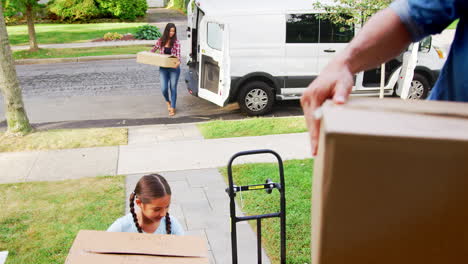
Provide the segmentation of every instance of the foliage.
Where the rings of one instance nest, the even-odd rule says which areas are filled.
[[[170,0],[167,7],[180,10],[184,12],[185,13],[187,13],[187,7],[190,0]]]
[[[292,160],[284,161],[284,166],[286,197],[286,263],[302,264],[310,263],[311,223],[311,193],[313,164],[313,160],[309,159],[303,160]],[[279,211],[279,192],[275,189],[271,194],[267,194],[263,191],[255,191],[243,192],[237,195],[236,200],[240,210],[247,215],[254,215],[271,213]],[[268,177],[274,182],[279,183],[278,165],[269,163],[252,163],[250,164],[233,165],[233,178],[236,186],[263,183]],[[262,244],[272,264],[280,264],[280,224],[278,218],[262,219],[262,234],[269,234],[262,236]],[[225,167],[220,170],[225,178],[227,178],[227,171]],[[256,228],[256,221],[248,221],[255,230]]]
[[[229,121],[222,120],[218,120],[200,124],[197,125],[203,136],[208,139],[251,136],[257,136],[278,134],[297,133],[306,132],[307,130],[304,117],[273,118],[268,118],[257,117],[241,120],[227,120]]]
[[[113,40],[122,39],[123,37],[123,35],[116,32],[109,32],[105,34],[104,34],[103,38],[105,39],[103,40]]]
[[[122,34],[130,33],[134,35],[138,26],[144,25],[144,23],[99,23],[97,24],[39,24],[35,25],[36,33],[38,42],[42,44],[61,43],[72,43],[88,41],[95,39],[102,38],[103,35],[108,32],[116,32]],[[11,45],[28,45],[28,30],[26,25],[19,25],[17,26],[8,26],[7,28]]]
[[[449,29],[456,29],[459,22],[459,19],[458,19],[454,21],[446,28]]]
[[[150,40],[154,40],[159,38],[161,37],[161,33],[157,27],[147,24],[148,25],[143,25],[137,28],[137,31],[135,35],[135,38],[140,39]]]
[[[0,152],[14,152],[23,151],[44,150],[61,149],[78,148],[97,147],[108,146],[125,145],[128,141],[128,130],[125,128],[92,128],[90,129],[66,129],[38,131],[22,137],[12,137],[4,133],[0,133]]]
[[[100,10],[113,16],[125,20],[134,20],[138,17],[144,16],[148,8],[146,0],[95,0]]]
[[[390,0],[363,0],[359,1],[351,0],[333,0],[335,4],[324,4],[319,1],[316,2],[312,5],[317,9],[325,11],[325,13],[319,15],[318,14],[319,18],[331,20],[333,23],[338,24],[351,26],[356,24],[360,24],[364,22],[368,19],[374,14],[378,11],[387,7],[392,1]]]
[[[135,54],[142,51],[148,51],[151,47],[147,45],[125,45],[123,46],[109,47],[105,46],[101,46],[89,48],[71,48],[59,49],[55,48],[49,49],[40,49],[34,52],[28,50],[24,50],[14,51],[13,55],[16,60],[22,59],[39,58],[71,58],[91,56],[119,55],[131,54]],[[0,146],[2,143],[0,141]]]
[[[34,12],[39,13],[44,9],[45,9],[45,5],[44,4],[40,4],[35,0],[1,0],[4,11],[5,22],[8,23],[16,21],[22,19],[24,14],[25,14],[26,6],[30,4],[33,8]]]
[[[34,182],[7,184],[0,184],[0,251],[9,250],[7,264],[23,264],[28,263],[41,264],[64,263],[69,250],[78,232],[83,229],[94,230],[106,230],[112,222],[123,214],[125,205],[125,178],[121,176],[114,176],[110,177],[101,177],[62,181],[48,182]]]
[[[51,13],[55,15],[61,20],[67,20],[71,21],[80,20],[85,20],[97,17],[104,13],[99,9],[94,0],[53,0],[48,3],[48,9]]]
[[[82,20],[86,21],[93,18],[104,17],[115,17],[124,20],[134,20],[138,17],[144,16],[148,7],[146,0],[52,0],[48,5],[49,11],[60,19],[73,21]]]

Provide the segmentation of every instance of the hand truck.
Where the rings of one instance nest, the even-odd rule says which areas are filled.
[[[264,149],[262,150],[257,150],[238,152],[232,156],[228,164],[228,177],[229,185],[226,191],[230,198],[231,235],[232,251],[232,264],[238,264],[237,245],[237,233],[236,224],[242,221],[257,220],[257,252],[258,264],[262,264],[261,241],[261,219],[279,217],[280,219],[280,228],[281,264],[286,264],[286,226],[285,187],[283,163],[281,157],[275,152],[272,150]],[[242,186],[236,186],[233,181],[232,172],[232,165],[235,159],[241,156],[254,155],[257,154],[272,154],[277,158],[280,178],[280,183],[274,183],[271,179],[267,179],[264,184],[258,184]],[[280,212],[259,215],[243,216],[236,216],[235,197],[237,192],[247,191],[264,190],[270,195],[275,187],[280,193]]]

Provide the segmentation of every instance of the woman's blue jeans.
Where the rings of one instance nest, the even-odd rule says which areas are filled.
[[[174,68],[170,68],[160,67],[160,77],[161,87],[162,93],[166,101],[171,103],[171,108],[176,108],[177,92],[177,86],[180,73],[180,67]],[[170,98],[169,95],[169,87],[170,89]]]

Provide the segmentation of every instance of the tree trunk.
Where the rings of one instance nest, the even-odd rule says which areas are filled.
[[[8,128],[7,132],[11,134],[19,134],[24,135],[32,131],[24,106],[22,98],[21,88],[20,88],[10,46],[3,13],[3,8],[0,0],[0,90],[3,95],[4,99],[6,116]]]
[[[29,41],[30,47],[30,51],[37,51],[38,49],[38,45],[36,40],[36,36],[34,24],[34,18],[33,5],[29,3],[27,4],[26,5],[26,15],[28,27]]]

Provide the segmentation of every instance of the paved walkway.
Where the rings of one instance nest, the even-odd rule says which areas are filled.
[[[284,160],[310,158],[307,133],[218,139],[204,140],[193,123],[135,127],[129,127],[129,144],[124,146],[41,151],[6,153],[0,153],[0,168],[1,174],[0,183],[72,179],[102,175],[126,175],[159,171],[174,171],[225,167],[229,159],[236,152],[255,149],[272,149],[278,152]],[[237,163],[256,162],[272,162],[276,161],[269,155],[258,155],[260,156],[239,159]]]
[[[239,151],[268,148],[277,151],[284,160],[310,158],[307,133],[204,140],[194,124],[172,124],[135,127],[129,127],[129,144],[122,146],[46,151],[0,153],[0,183],[61,180],[104,175],[126,175],[126,193],[129,194],[133,189],[137,180],[144,174],[152,172],[162,173],[168,180],[173,190],[173,203],[170,210],[183,224],[188,234],[197,235],[207,238],[211,263],[221,264],[230,263],[231,254],[228,195],[223,190],[227,187],[217,168],[226,166],[229,159],[233,154]],[[256,239],[254,233],[247,223],[239,223],[239,263],[256,263]],[[274,157],[266,155],[241,158],[237,163],[256,162],[275,162]],[[265,257],[264,263],[270,263]]]

